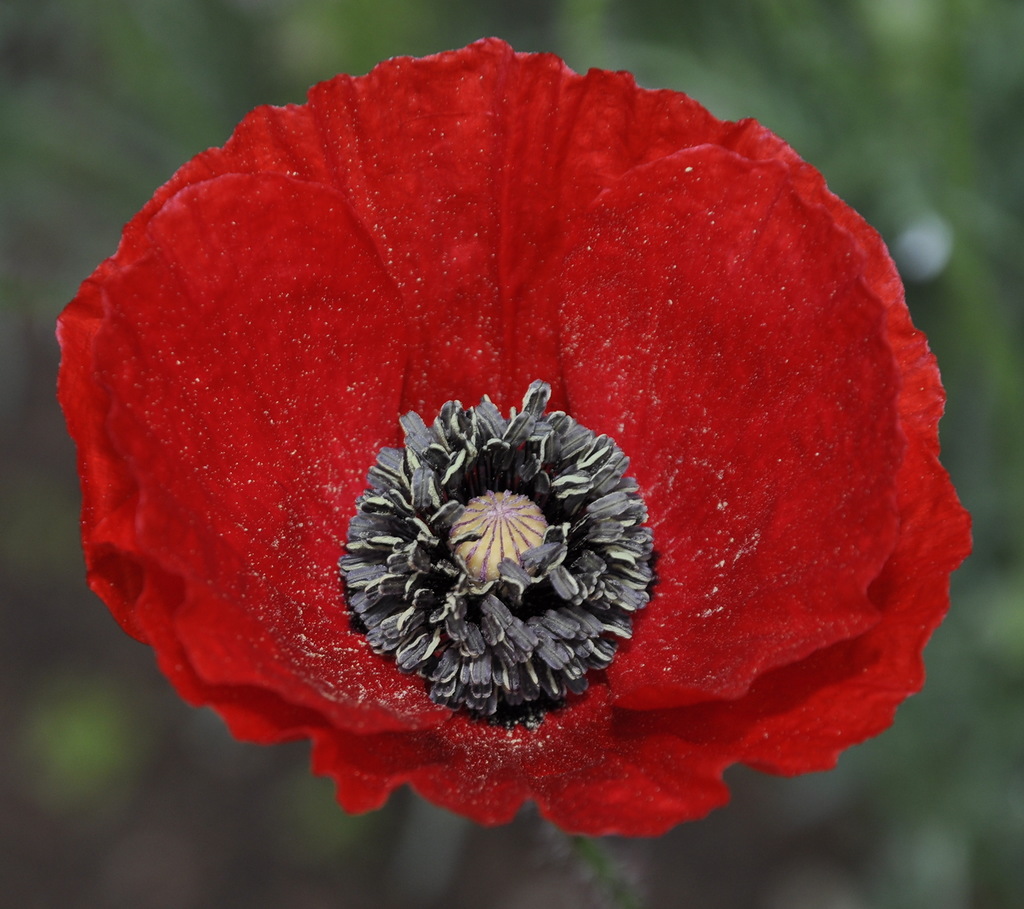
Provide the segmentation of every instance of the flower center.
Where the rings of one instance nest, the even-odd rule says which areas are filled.
[[[588,674],[611,664],[620,640],[631,637],[633,616],[648,603],[651,580],[652,535],[636,481],[625,475],[629,461],[611,439],[586,429],[563,412],[544,413],[551,388],[536,381],[527,390],[521,410],[504,417],[487,397],[471,409],[449,400],[429,428],[415,412],[402,417],[405,447],[383,449],[368,474],[368,490],[358,499],[340,566],[353,628],[364,634],[374,652],[394,660],[401,671],[420,675],[433,702],[489,722],[536,729],[548,711],[562,707],[589,687]]]
[[[509,559],[521,566],[524,552],[541,545],[548,525],[539,507],[526,496],[506,491],[496,493],[489,491],[483,495],[475,497],[468,502],[461,518],[451,526],[450,540],[454,553],[464,561],[469,575],[483,582],[496,580],[499,576],[499,565],[503,559]]]

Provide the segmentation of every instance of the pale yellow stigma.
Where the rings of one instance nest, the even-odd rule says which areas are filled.
[[[526,496],[509,492],[488,492],[470,500],[462,517],[452,526],[449,538],[455,552],[464,562],[471,577],[482,582],[495,580],[499,577],[498,563],[507,558],[521,565],[521,557],[528,550],[542,544],[548,525],[539,507]]]

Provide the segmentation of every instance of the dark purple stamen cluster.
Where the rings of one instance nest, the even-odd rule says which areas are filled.
[[[647,604],[651,579],[652,536],[636,481],[624,475],[629,461],[611,439],[586,429],[563,412],[543,413],[551,392],[547,383],[531,383],[520,411],[505,419],[486,396],[475,409],[450,400],[429,428],[415,412],[404,415],[405,448],[383,448],[368,475],[369,488],[359,499],[340,564],[354,625],[365,633],[374,652],[392,656],[402,671],[422,675],[433,702],[501,724],[537,726],[546,712],[587,689],[587,672],[609,666],[620,640],[631,636],[633,615]],[[541,542],[515,558],[503,558],[492,581],[470,571],[456,549],[473,536],[451,533],[473,498],[498,491],[526,496],[540,508],[548,525]]]

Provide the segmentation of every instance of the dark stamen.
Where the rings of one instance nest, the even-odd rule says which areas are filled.
[[[415,412],[402,417],[406,448],[381,450],[349,528],[347,550],[340,563],[355,628],[364,633],[375,652],[392,656],[402,671],[421,675],[434,702],[500,724],[537,727],[546,713],[587,690],[587,672],[609,666],[620,639],[631,637],[633,613],[647,605],[652,541],[645,507],[634,479],[624,476],[629,461],[610,439],[587,430],[563,412],[543,413],[551,391],[547,383],[533,382],[525,395],[522,410],[506,419],[486,397],[473,409],[450,400],[429,428]]]

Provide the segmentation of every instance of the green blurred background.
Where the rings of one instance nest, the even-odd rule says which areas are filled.
[[[1016,0],[757,0],[753,2],[402,0],[2,0],[0,27],[0,907],[497,907],[600,905],[600,892],[577,869],[564,843],[529,816],[496,831],[474,828],[403,793],[378,814],[350,819],[335,806],[330,785],[310,776],[305,745],[260,748],[231,741],[214,716],[184,706],[155,670],[150,652],[123,635],[85,586],[76,530],[78,497],[72,449],[54,399],[56,315],[91,269],[115,249],[122,225],[181,163],[205,147],[222,143],[240,118],[256,104],[302,101],[307,86],[340,71],[360,74],[388,55],[432,53],[496,33],[521,50],[555,50],[575,68],[629,68],[645,86],[683,89],[723,118],[755,117],[791,142],[886,238],[906,279],[910,308],[939,357],[950,399],[943,430],[944,459],[975,519],[976,553],[954,579],[954,609],[928,650],[929,685],[903,707],[891,732],[844,755],[837,771],[790,781],[731,770],[732,805],[657,840],[611,843],[651,906],[753,909],[1013,909],[1024,904],[1024,661],[1024,335],[1024,4]]]

